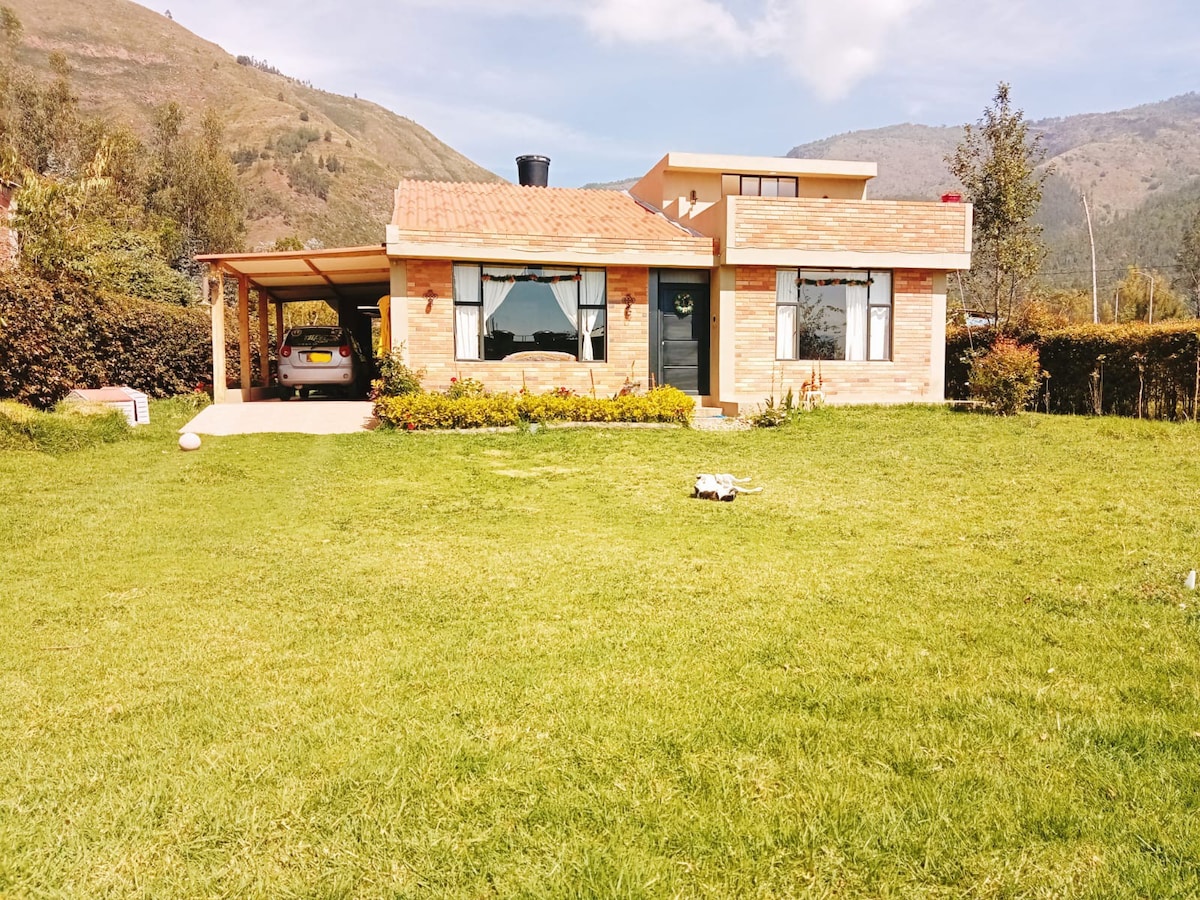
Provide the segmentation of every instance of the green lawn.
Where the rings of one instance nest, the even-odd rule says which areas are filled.
[[[486,435],[385,434],[211,438],[192,455],[174,448],[178,413],[160,404],[154,425],[128,440],[65,455],[0,452],[0,897],[1164,897],[1200,895],[1200,615],[1183,576],[1200,562],[1200,431],[1194,425],[1030,416],[1007,420],[931,409],[821,410],[785,431],[580,430]],[[765,491],[723,505],[689,499],[691,479],[701,470],[753,475]]]

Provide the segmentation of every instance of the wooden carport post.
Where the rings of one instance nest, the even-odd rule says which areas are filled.
[[[275,327],[275,342],[277,347],[282,343],[284,332],[284,322],[283,305],[282,301],[276,300],[274,305]]]
[[[212,361],[212,386],[214,403],[226,403],[227,393],[225,313],[224,286],[224,272],[218,267],[209,279],[210,298]]]
[[[243,275],[238,276],[238,309],[239,341],[241,376],[241,393],[243,402],[249,402],[251,395],[252,378],[251,373],[251,348],[249,324],[249,279]]]
[[[269,387],[271,383],[269,363],[269,330],[267,293],[261,288],[257,288],[257,294],[258,302],[257,306],[258,328],[258,347],[261,381],[264,388]]]

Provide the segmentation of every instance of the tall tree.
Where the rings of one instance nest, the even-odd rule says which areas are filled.
[[[1039,134],[1031,137],[1022,110],[1012,107],[1009,85],[1001,81],[992,100],[975,126],[965,124],[963,140],[946,160],[951,173],[960,181],[974,207],[973,260],[966,287],[971,298],[970,305],[988,312],[1000,326],[1009,322],[1026,286],[1037,272],[1044,254],[1040,226],[1032,222],[1041,202],[1042,188],[1050,169],[1037,171],[1046,154]]]
[[[1191,310],[1195,317],[1200,318],[1200,209],[1197,209],[1185,231],[1177,257],[1177,261],[1180,267],[1180,278],[1185,283],[1189,295]]]

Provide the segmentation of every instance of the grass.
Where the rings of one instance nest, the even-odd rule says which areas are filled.
[[[102,443],[122,440],[129,435],[130,427],[125,417],[119,410],[97,404],[62,404],[53,412],[43,412],[13,401],[0,400],[0,451],[24,450],[51,453],[67,453]]]
[[[9,638],[0,657],[0,895],[43,897],[1162,897],[1200,894],[1200,621],[1182,579],[1197,564],[1200,434],[1192,425],[1029,416],[1006,420],[927,409],[818,410],[792,429],[734,433],[598,430],[481,435],[254,436],[208,440],[192,455],[174,449],[179,412],[155,406],[152,424],[125,441],[64,455],[0,452],[0,626]],[[690,500],[689,484],[699,470],[751,474],[766,490],[728,505]]]

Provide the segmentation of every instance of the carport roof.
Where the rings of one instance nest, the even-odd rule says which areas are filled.
[[[315,300],[374,300],[390,291],[390,269],[386,250],[381,244],[372,246],[314,250],[199,255],[196,260],[210,265],[229,275],[246,278],[252,286],[261,289],[280,302]]]

